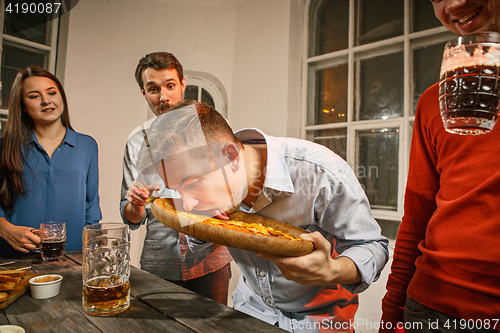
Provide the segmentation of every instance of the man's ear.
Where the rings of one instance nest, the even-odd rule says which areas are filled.
[[[184,94],[186,87],[186,80],[187,79],[183,78],[180,83],[181,83],[182,94],[183,92]]]
[[[242,159],[242,155],[238,153],[240,153],[240,147],[234,143],[231,142],[224,145],[223,152],[223,154],[227,157],[229,161],[229,165],[233,171],[234,171],[238,170],[241,166],[243,162]]]
[[[146,97],[145,90],[142,88],[141,87],[141,92],[146,99]]]

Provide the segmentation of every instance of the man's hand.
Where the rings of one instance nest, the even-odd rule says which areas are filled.
[[[0,217],[0,236],[6,240],[15,250],[25,253],[27,253],[31,250],[34,250],[37,244],[40,243],[40,238],[32,232],[33,228],[30,227],[18,226],[12,224],[5,219]]]
[[[152,190],[149,190],[136,181],[133,181],[129,187],[127,191],[126,199],[128,200],[131,205],[138,206],[144,206]]]
[[[330,256],[331,244],[318,232],[300,235],[303,240],[309,240],[313,242],[315,247],[312,253],[298,257],[284,257],[267,254],[257,253],[256,255],[266,260],[273,261],[280,270],[285,278],[304,285],[352,284],[359,283],[361,279],[360,273],[352,260],[346,257],[341,257],[334,259]]]
[[[159,185],[155,184],[148,188],[141,183],[134,180],[129,187],[127,193],[126,198],[128,202],[124,210],[124,215],[127,220],[132,223],[140,223],[144,219],[145,215],[145,211],[144,206],[148,198],[153,191],[161,189]]]

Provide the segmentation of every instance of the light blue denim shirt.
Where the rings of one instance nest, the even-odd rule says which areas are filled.
[[[352,259],[361,273],[362,282],[355,285],[336,285],[318,286],[302,285],[285,279],[275,264],[257,257],[253,252],[229,248],[231,254],[240,269],[242,274],[233,298],[235,308],[273,324],[279,322],[280,328],[300,330],[300,324],[313,320],[312,312],[315,316],[322,315],[334,320],[347,321],[353,317],[357,306],[357,295],[351,295],[365,290],[377,278],[388,260],[388,240],[382,236],[380,227],[371,215],[369,202],[353,171],[345,161],[326,147],[308,141],[291,138],[280,138],[268,136],[256,129],[247,129],[236,132],[236,136],[245,144],[252,143],[262,143],[267,145],[267,163],[263,190],[252,208],[241,206],[242,210],[291,224],[311,232],[318,231],[329,241],[337,254]],[[342,314],[342,308],[351,303],[356,303],[355,311],[348,314]],[[195,250],[204,246],[203,242],[189,238],[191,247]],[[348,296],[343,288],[349,291]]]

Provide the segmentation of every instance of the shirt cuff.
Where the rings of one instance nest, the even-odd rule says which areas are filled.
[[[147,213],[143,220],[139,223],[132,223],[125,218],[124,213],[125,206],[128,202],[128,200],[123,200],[120,204],[120,213],[122,220],[124,224],[128,224],[130,230],[137,230],[140,226],[144,224],[147,218],[148,214]]]
[[[385,244],[380,244],[376,242],[370,245],[375,248],[369,249],[364,246],[354,246],[347,249],[337,257],[348,257],[354,262],[361,276],[361,282],[357,284],[347,285],[341,285],[352,293],[359,293],[367,289],[372,283],[378,279],[383,268],[388,259],[388,251],[387,246],[384,247]],[[382,252],[378,256],[371,251],[374,250],[385,251],[385,259]],[[377,256],[378,258],[378,264],[377,261]]]

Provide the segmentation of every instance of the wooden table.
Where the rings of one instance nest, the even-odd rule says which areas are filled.
[[[82,282],[81,269],[82,255],[78,252],[69,252],[60,261],[42,262],[39,256],[22,258],[15,261],[31,265],[32,271],[42,274],[59,274],[63,276],[60,294],[55,297],[41,300],[33,299],[29,291],[4,310],[0,311],[0,325],[20,325],[28,332],[83,332],[87,333],[96,332],[138,333],[147,332],[226,332],[230,333],[245,332],[284,332],[283,330],[162,279],[140,269],[132,267],[130,276],[131,294],[131,306],[122,313],[107,317],[88,316],[82,309]],[[0,259],[0,263],[12,260]]]

